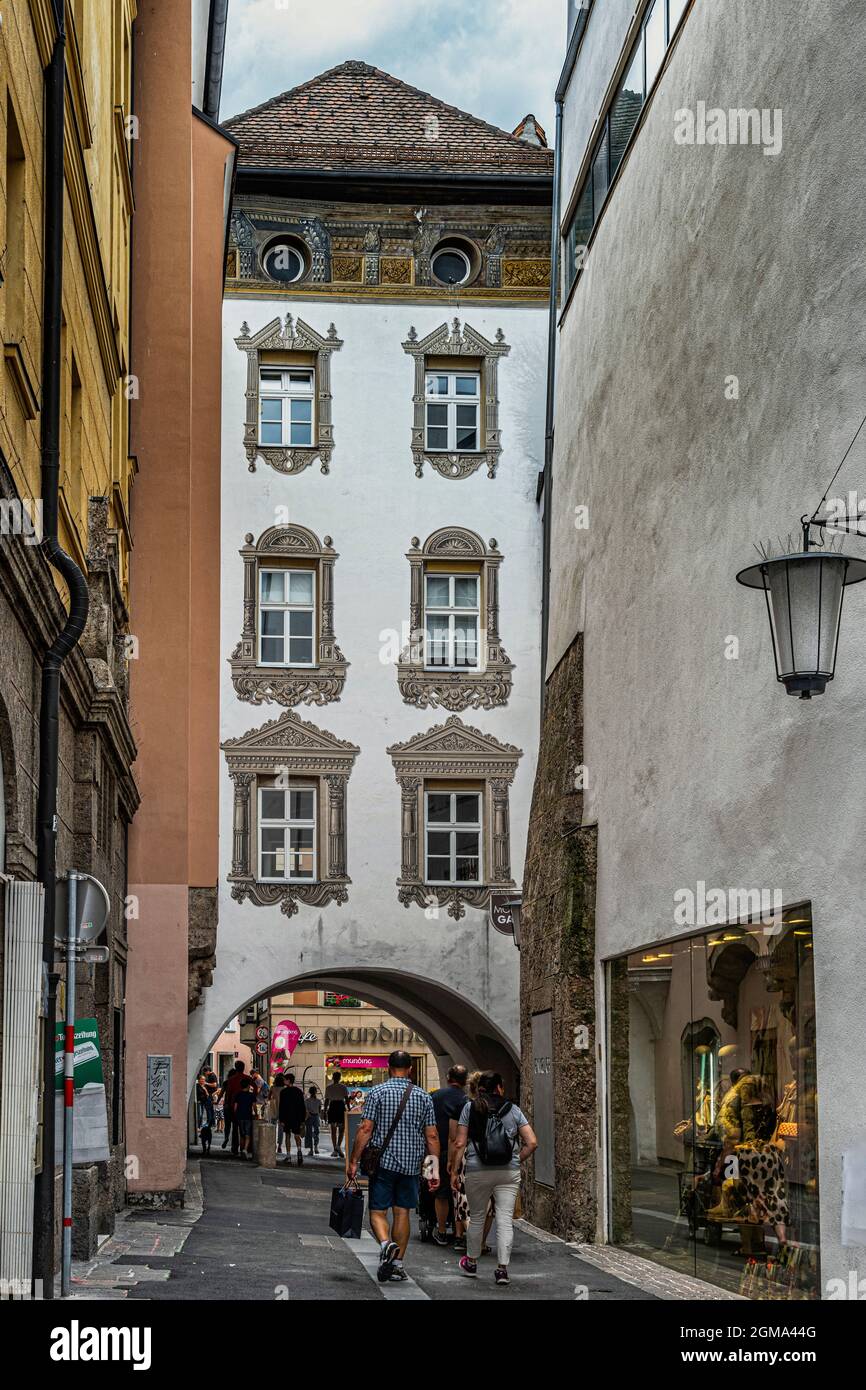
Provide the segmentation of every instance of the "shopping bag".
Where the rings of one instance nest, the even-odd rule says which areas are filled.
[[[332,1193],[329,1225],[339,1236],[351,1238],[360,1238],[362,1230],[364,1210],[364,1193],[355,1180],[351,1180],[343,1186],[332,1189]]]

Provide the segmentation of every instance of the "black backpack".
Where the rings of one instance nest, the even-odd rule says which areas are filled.
[[[512,1102],[506,1102],[498,1110],[489,1112],[487,1117],[484,1136],[480,1141],[473,1140],[476,1153],[482,1165],[494,1167],[505,1167],[511,1164],[514,1150],[514,1140],[508,1133],[503,1123],[503,1117],[509,1113],[512,1107]]]

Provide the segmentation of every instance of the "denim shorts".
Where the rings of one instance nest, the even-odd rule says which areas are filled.
[[[400,1173],[380,1167],[374,1177],[369,1182],[369,1210],[374,1211],[382,1211],[397,1207],[411,1210],[417,1206],[419,1195],[419,1176]]]

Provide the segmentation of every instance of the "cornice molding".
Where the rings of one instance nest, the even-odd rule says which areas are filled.
[[[50,0],[29,0],[31,20],[42,66],[47,67],[50,62],[57,35],[57,28],[53,6]]]
[[[65,0],[66,60],[65,64],[67,91],[71,100],[71,111],[82,149],[89,149],[93,142],[92,125],[73,9],[69,0]]]

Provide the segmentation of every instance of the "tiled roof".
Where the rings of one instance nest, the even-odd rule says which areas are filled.
[[[443,102],[370,65],[352,59],[221,124],[240,143],[239,164],[243,166],[366,171],[496,173],[549,175],[552,171],[553,152],[530,143]]]

